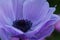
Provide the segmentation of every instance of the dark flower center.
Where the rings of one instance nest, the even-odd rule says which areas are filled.
[[[23,32],[27,32],[32,26],[32,22],[27,20],[17,20],[13,22],[13,27],[14,27],[23,31]]]

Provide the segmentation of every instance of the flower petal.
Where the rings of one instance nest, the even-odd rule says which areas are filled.
[[[60,20],[60,16],[55,14],[53,14],[51,18],[52,20],[59,21]]]
[[[8,39],[12,37],[12,36],[19,35],[23,34],[23,32],[11,26],[7,25],[1,25],[0,23],[0,37],[3,39],[8,40],[6,39],[10,40]]]
[[[43,25],[41,29],[39,29],[36,31],[32,33],[26,35],[29,37],[32,38],[41,39],[39,38],[44,38],[50,35],[52,32],[54,28],[53,26],[54,22],[52,19],[51,21],[49,21]],[[41,25],[37,26],[38,27]],[[30,36],[31,35],[33,36]]]
[[[12,22],[17,19],[21,19],[22,17],[22,13],[23,15],[22,11],[23,1],[25,0],[0,0],[0,16],[1,14],[0,19],[1,19],[0,22],[3,23],[4,21],[6,25],[7,24],[12,25]],[[2,12],[1,13],[1,11],[2,11]],[[5,21],[6,21],[7,22],[5,22]]]
[[[34,30],[35,31],[36,30],[41,29],[42,25],[44,25],[47,21],[51,20],[55,20],[56,22],[56,19],[52,18],[53,13],[55,10],[55,8],[49,8],[49,10],[47,14],[42,18],[41,17],[42,20],[37,22],[37,24],[36,24],[30,28],[32,29],[30,30]],[[37,27],[38,23],[39,24],[41,26]]]
[[[5,14],[2,8],[0,6],[0,23],[3,25],[7,24],[12,25],[12,21],[9,17],[5,16]]]
[[[4,29],[1,28],[4,26],[0,25],[0,36],[1,40],[9,40],[10,39],[6,33]]]
[[[38,39],[43,37],[44,38],[48,36],[52,33],[54,28],[54,24],[59,20],[59,16],[53,14],[50,18],[50,20],[49,20],[42,25],[42,27],[40,27],[41,25],[40,24],[37,26],[39,29],[36,28],[36,30],[30,33],[28,31],[27,36],[30,37],[37,38]],[[29,35],[33,34],[32,35],[32,36]]]
[[[45,25],[43,25],[43,27],[42,26],[39,32],[37,32],[37,38],[43,37],[43,38],[49,36],[53,32],[53,29],[54,29],[54,25],[57,21],[59,21],[60,19],[59,16],[54,14],[51,16],[51,19],[48,22],[45,23]],[[43,36],[45,36],[43,37]],[[39,34],[38,33],[39,33]],[[36,34],[35,35],[36,35]]]
[[[40,31],[35,34],[35,37],[38,38],[44,38],[48,36],[50,36],[54,29],[53,25],[54,27],[53,23],[54,25],[54,21],[50,20],[52,21],[49,21],[44,25],[43,26],[40,30]]]
[[[49,10],[49,6],[48,2],[45,1],[47,0],[41,0],[43,1],[39,0],[38,1],[36,0],[28,0],[24,3],[23,8],[23,12],[24,18],[30,20],[35,23],[37,21],[41,21],[43,17],[44,18],[47,14],[47,13]]]
[[[12,20],[16,19],[15,18],[14,12],[12,7],[12,3],[11,0],[1,0],[3,1],[0,0],[1,1],[0,5],[0,9],[1,7],[3,11],[5,16],[11,19]]]
[[[5,25],[5,29],[9,31],[6,32],[11,33],[12,35],[24,34],[25,33],[20,30],[19,29],[15,28],[13,26]],[[10,32],[9,32],[10,31]]]
[[[14,12],[12,6],[11,0],[0,0],[0,18],[1,20],[0,21],[3,25],[3,23],[11,25],[9,24],[12,24],[12,21],[16,19],[15,18]]]
[[[12,0],[13,8],[13,9],[15,13],[15,14],[17,21],[19,19],[23,19],[23,5],[25,1],[26,0]]]

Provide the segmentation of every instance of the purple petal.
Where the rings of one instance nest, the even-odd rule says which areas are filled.
[[[53,13],[55,10],[55,8],[50,8],[47,14],[42,18],[41,17],[41,21],[38,21],[36,25],[35,23],[35,26],[32,27],[31,30],[38,28],[40,29],[44,23],[45,24],[48,20],[52,19],[50,20],[55,20],[55,21],[57,20],[52,17]],[[40,27],[36,27],[39,23],[40,25]]]
[[[32,27],[31,29],[34,32],[34,31],[37,32],[40,29],[42,28],[43,25],[48,21],[50,20],[55,20],[56,21],[56,19],[52,19],[53,12],[55,10],[55,8],[50,8],[49,12],[46,15],[44,18],[42,18],[43,20],[39,21],[35,26]],[[28,33],[30,33],[29,31]],[[40,24],[38,25],[38,24]],[[37,26],[38,26],[38,27]]]
[[[0,10],[0,23],[4,24],[8,23],[6,22],[7,18],[6,21],[4,18],[6,17],[2,14],[4,13],[1,7]]]
[[[1,38],[7,40],[8,39],[9,40],[11,36],[19,35],[23,34],[23,32],[11,26],[7,25],[1,25],[0,23],[0,33],[1,31],[0,36]],[[10,36],[10,37],[9,38],[9,36]]]
[[[51,26],[55,23],[54,22],[52,19],[51,21],[49,21],[42,26],[43,27],[39,29],[32,33],[26,35],[29,37],[31,37],[34,38],[39,39],[43,37],[44,38],[51,34],[53,30],[54,27]],[[37,26],[38,27],[41,25]],[[30,35],[31,35],[32,36],[30,36]]]
[[[13,27],[14,26],[5,25],[5,30],[9,30],[5,32],[12,33],[10,34],[12,35],[16,35],[23,34],[25,33],[20,30]],[[11,32],[9,32],[9,31],[10,31]]]
[[[30,31],[26,33],[28,37],[30,37],[34,36],[34,33],[35,35],[38,31],[39,33],[44,24],[46,24],[47,21],[52,20],[53,10],[54,12],[55,8],[49,8],[51,9],[47,12],[49,13],[45,15],[47,16],[44,17],[44,20],[42,17],[43,20],[33,27],[32,26],[32,31],[30,33]],[[51,22],[55,23],[56,21],[57,20],[53,18],[53,21]],[[50,31],[50,29],[53,30],[53,28],[49,28],[51,29],[47,28],[49,31],[45,31],[48,32]],[[50,26],[54,24],[49,25],[51,24],[47,24]],[[32,36],[29,35],[32,34]],[[38,36],[37,38],[39,38]],[[46,19],[45,20],[45,18],[46,18]],[[39,25],[38,26],[38,24],[39,24]],[[44,27],[45,27],[45,26],[44,25]]]
[[[17,19],[21,19],[22,17],[23,12],[22,14],[22,12],[23,8],[22,8],[24,0],[0,0],[1,1],[0,4],[0,18],[1,20],[0,21],[3,25],[3,23],[5,24],[9,24],[9,25],[13,23],[11,22]]]
[[[25,0],[12,0],[13,8],[13,9],[15,13],[16,19],[18,20],[19,19],[23,19],[23,4]]]
[[[42,26],[40,24],[36,26],[38,27],[38,29],[36,28],[37,29],[32,32],[30,34],[28,32],[27,35],[28,37],[38,38],[38,39],[43,37],[44,38],[48,36],[51,34],[54,28],[54,25],[59,20],[55,18],[56,16],[55,17],[53,16],[51,16],[49,21],[45,22]],[[32,35],[32,36],[29,36]],[[41,26],[41,27],[40,27]]]
[[[56,21],[56,22],[60,20],[60,16],[55,14],[53,14],[51,18],[51,19]]]
[[[4,40],[10,40],[11,38],[12,37],[18,35],[22,37],[21,35],[25,34],[21,31],[11,26],[7,25],[1,25],[0,23],[0,33],[1,31],[0,35],[1,39]]]
[[[0,23],[5,24],[3,23],[7,24],[11,24],[12,22],[15,18],[13,8],[12,10],[11,0],[9,1],[7,0],[3,1],[5,0],[0,0],[1,1],[0,6],[0,20],[1,18]]]
[[[2,27],[4,26],[0,25],[0,36],[1,40],[9,40],[10,39],[3,28]]]
[[[11,0],[8,1],[8,0],[3,1],[5,0],[1,1],[0,8],[2,8],[3,13],[4,11],[4,16],[5,16],[11,19],[12,20],[16,19],[15,18],[14,12],[12,7],[12,3]]]
[[[38,31],[35,35],[36,38],[44,38],[50,35],[52,34],[50,33],[52,33],[54,29],[54,24],[53,26],[54,22],[53,21],[49,21],[44,25],[43,26],[39,31],[39,33]]]
[[[42,0],[39,1],[35,0],[36,1],[32,0],[34,1],[29,0],[25,2],[23,6],[23,12],[24,18],[32,21],[32,22],[41,21],[42,21],[42,17],[44,20],[44,17],[48,14],[49,8],[49,4],[44,0],[40,1]]]
[[[51,19],[56,21],[54,25],[55,29],[59,31],[60,33],[60,16],[55,14],[53,14],[51,18]]]
[[[1,26],[3,27],[0,27],[0,29],[4,31],[7,35],[5,36],[12,36],[24,34],[22,31],[15,28],[11,26],[7,25],[0,25]],[[3,33],[2,31],[1,33]]]

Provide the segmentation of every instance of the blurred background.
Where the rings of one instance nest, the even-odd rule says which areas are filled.
[[[60,0],[46,0],[49,2],[50,6],[51,7],[55,7],[56,5],[56,12],[55,10],[54,14],[58,14],[59,16],[60,12]],[[60,40],[60,32],[59,32],[56,30],[55,29],[51,36],[46,38],[48,40]]]

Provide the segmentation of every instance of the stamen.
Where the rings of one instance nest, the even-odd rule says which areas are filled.
[[[13,22],[13,26],[18,29],[22,30],[23,32],[27,32],[32,26],[32,22],[27,20],[17,20]]]

